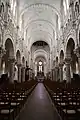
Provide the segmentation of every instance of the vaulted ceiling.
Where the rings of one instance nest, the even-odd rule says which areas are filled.
[[[31,41],[43,39],[45,38],[45,39],[49,39],[53,38],[53,33],[55,33],[57,25],[56,22],[57,18],[58,20],[60,16],[60,10],[61,0],[19,0],[20,2],[20,9],[19,7],[20,15],[21,18],[24,22],[24,29],[27,30],[27,35],[28,39],[31,38]],[[43,34],[44,35],[46,34],[46,38],[45,36],[42,39]]]
[[[60,20],[60,12],[61,0],[19,0],[19,11],[20,17],[22,20],[24,28],[25,33],[27,34],[26,37],[27,35],[27,40],[29,40],[30,46],[29,44],[30,48],[32,44],[36,41],[42,41],[40,40],[44,41],[49,44],[50,47],[51,43],[52,45],[51,40],[55,40],[56,30],[58,26],[58,22],[56,21]]]

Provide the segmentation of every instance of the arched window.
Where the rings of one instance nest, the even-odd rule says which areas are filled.
[[[39,72],[42,72],[42,61],[39,61]]]

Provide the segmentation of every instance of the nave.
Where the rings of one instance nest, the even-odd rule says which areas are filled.
[[[27,119],[29,120],[36,119],[59,120],[61,115],[62,120],[80,120],[80,0],[0,0],[0,120],[16,120],[14,119],[23,120]],[[53,107],[52,105],[53,102]]]
[[[61,119],[55,107],[52,103],[48,93],[47,92],[43,84],[44,83],[38,83],[36,87],[32,93],[29,97],[27,102],[26,102],[25,106],[19,115],[16,120],[61,120]]]

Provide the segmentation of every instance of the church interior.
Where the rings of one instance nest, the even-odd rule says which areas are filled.
[[[80,0],[0,0],[0,120],[80,120]]]

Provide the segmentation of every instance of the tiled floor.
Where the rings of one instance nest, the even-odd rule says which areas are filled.
[[[41,83],[39,83],[34,90],[30,96],[24,108],[20,114],[17,120],[60,120],[60,117],[59,117],[55,108],[51,103],[51,101],[47,92],[43,84]]]

